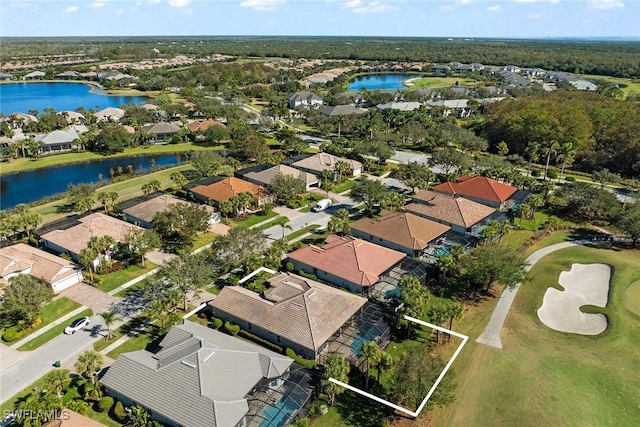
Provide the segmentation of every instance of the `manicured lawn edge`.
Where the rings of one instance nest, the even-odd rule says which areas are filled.
[[[133,265],[121,270],[103,275],[97,275],[104,279],[104,284],[99,287],[100,290],[107,293],[142,275],[147,273],[157,267],[157,265],[149,261],[145,261],[145,267],[143,268],[138,265]]]

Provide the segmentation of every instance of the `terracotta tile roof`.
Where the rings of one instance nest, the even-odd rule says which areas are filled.
[[[76,270],[77,266],[72,262],[25,244],[21,243],[6,247],[0,249],[0,276],[3,277],[13,273],[25,273],[43,280],[49,283],[53,283],[67,277],[76,275]],[[30,269],[28,273],[25,272]]]
[[[215,211],[213,207],[206,205],[195,204],[195,203],[180,199],[171,195],[160,195],[149,200],[144,201],[128,208],[123,210],[123,213],[146,222],[152,222],[154,215],[158,212],[165,211],[170,206],[179,203],[196,206],[203,206],[212,215]]]
[[[468,228],[494,213],[495,209],[462,197],[454,197],[426,190],[420,190],[414,197],[415,202],[405,206],[405,210],[421,216],[444,221],[448,223],[457,225]]]
[[[365,217],[351,224],[351,229],[359,231],[363,233],[382,238],[384,240],[415,250],[419,250],[423,249],[433,240],[450,230],[450,227],[410,213],[383,211],[379,218],[371,218]]]
[[[186,125],[188,129],[192,132],[200,131],[204,131],[213,126],[218,126],[223,128],[227,127],[225,125],[217,121],[213,120],[204,120],[206,121],[197,122],[193,122]]]
[[[253,193],[256,198],[260,198],[267,194],[266,188],[254,184],[234,177],[230,177],[209,185],[202,185],[194,187],[191,191],[194,193],[218,202],[223,202],[228,200],[235,195],[245,192]]]
[[[247,321],[259,327],[305,347],[317,350],[354,314],[366,303],[366,299],[291,273],[281,273],[268,281],[270,286],[265,292],[265,297],[240,286],[226,286],[215,299],[209,303],[211,307]]]
[[[142,129],[147,132],[153,134],[175,134],[180,130],[180,126],[170,122],[159,122],[152,125],[143,126]]]
[[[455,183],[447,182],[434,186],[432,190],[442,193],[452,195],[460,195],[489,201],[500,204],[509,199],[517,190],[517,188],[483,176],[461,176]]]
[[[370,286],[378,282],[382,274],[390,269],[404,258],[406,254],[359,239],[348,236],[342,237],[331,235],[326,238],[325,244],[322,248],[312,245],[301,248],[289,254],[289,258],[318,269],[345,280],[365,287]]]
[[[55,230],[42,236],[42,239],[46,240],[71,252],[77,254],[86,247],[91,237],[96,236],[101,237],[107,235],[111,236],[117,241],[122,242],[126,241],[126,237],[131,229],[142,229],[139,227],[101,213],[93,213],[79,220],[81,223],[65,230]]]

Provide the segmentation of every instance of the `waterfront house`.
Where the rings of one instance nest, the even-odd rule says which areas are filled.
[[[159,122],[151,125],[142,126],[142,130],[152,135],[153,136],[152,143],[160,143],[170,141],[173,137],[177,135],[181,127],[171,122]]]
[[[72,129],[68,129],[64,130],[56,130],[48,134],[35,135],[34,141],[43,143],[41,150],[42,153],[49,154],[59,152],[69,151],[77,148],[76,142],[79,138],[78,133]]]
[[[152,228],[153,224],[153,219],[156,213],[166,211],[171,205],[178,204],[190,205],[194,207],[198,207],[202,206],[210,215],[209,223],[213,224],[221,221],[221,216],[213,207],[206,205],[199,205],[176,197],[171,195],[162,194],[147,200],[146,200],[124,209],[122,212],[126,215],[128,221],[145,228]]]
[[[34,71],[32,72],[27,74],[23,76],[23,80],[39,80],[44,79],[46,75],[44,72],[40,71]]]
[[[125,113],[124,109],[112,107],[107,107],[93,114],[98,122],[107,121],[112,121],[117,123],[124,117]]]

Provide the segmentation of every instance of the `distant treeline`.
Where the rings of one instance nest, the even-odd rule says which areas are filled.
[[[415,61],[435,63],[445,63],[453,61],[468,63],[474,62],[491,65],[517,65],[523,67],[539,67],[549,70],[632,78],[640,78],[640,43],[619,41],[525,40],[394,38],[341,37],[134,37],[112,38],[49,38],[45,39],[17,38],[3,38],[3,61],[9,61],[11,57],[22,57],[59,54],[82,53],[100,59],[130,60],[187,53],[205,55],[217,53],[245,57],[317,58],[392,61]],[[153,48],[159,49],[160,54],[154,53]]]

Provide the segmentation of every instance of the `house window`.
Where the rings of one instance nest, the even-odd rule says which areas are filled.
[[[281,337],[278,335],[276,335],[276,341],[277,343],[281,343]]]
[[[249,321],[247,324],[247,328],[250,332],[252,329],[252,325]]]
[[[314,267],[313,270],[313,274],[317,276],[318,272],[317,268]]]

